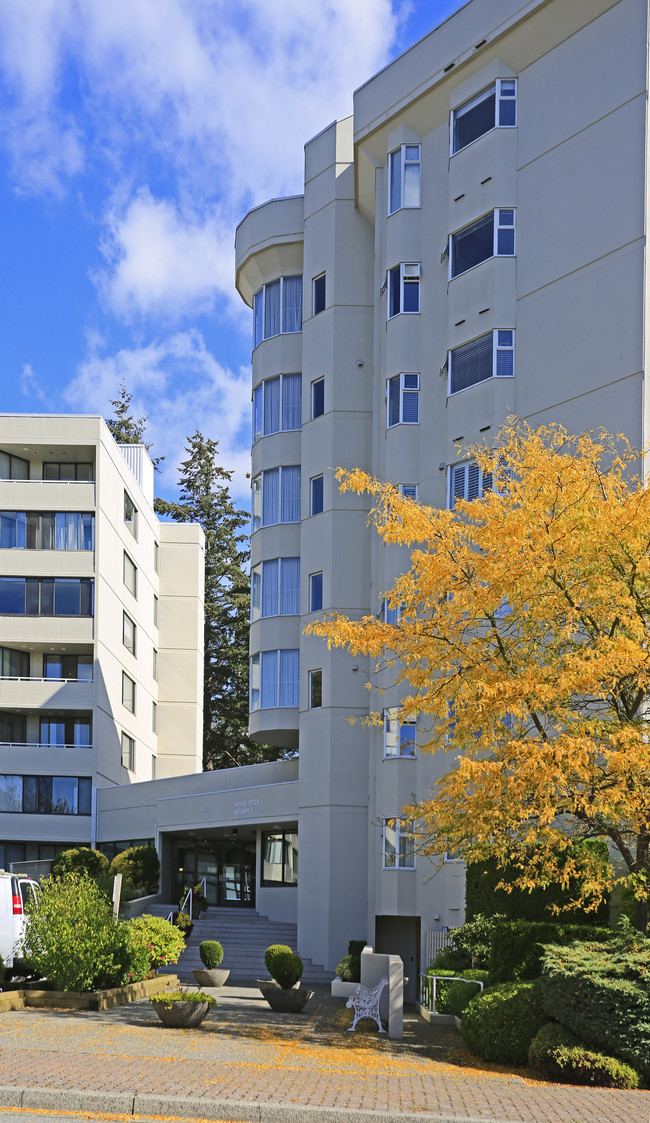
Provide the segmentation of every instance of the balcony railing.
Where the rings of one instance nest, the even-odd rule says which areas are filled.
[[[90,685],[94,682],[93,678],[58,678],[51,676],[22,676],[0,675],[0,682],[4,681],[17,682],[36,682],[59,683],[86,683]]]
[[[33,748],[40,749],[93,749],[93,744],[58,744],[38,742],[26,742],[20,743],[4,741],[0,741],[0,749],[29,749]]]

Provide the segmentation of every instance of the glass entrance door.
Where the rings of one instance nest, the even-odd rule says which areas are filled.
[[[177,895],[179,900],[184,889],[199,884],[204,877],[208,904],[219,906],[255,907],[255,842],[244,844],[224,843],[215,839],[214,849],[207,843],[189,845],[182,840],[178,840],[175,849],[178,884]]]

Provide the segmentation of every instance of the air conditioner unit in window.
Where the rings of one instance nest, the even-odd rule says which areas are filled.
[[[403,276],[406,278],[420,278],[420,262],[415,263],[405,263],[403,266]]]

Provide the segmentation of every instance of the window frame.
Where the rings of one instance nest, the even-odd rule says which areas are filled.
[[[419,493],[419,484],[403,483],[399,483],[398,488],[399,494],[404,497],[409,498],[416,502],[418,501]],[[409,494],[410,490],[414,494]]]
[[[450,157],[464,150],[476,141],[498,128],[513,128],[517,126],[517,78],[497,78],[481,91],[451,110],[450,119]],[[494,124],[465,143],[456,148],[455,141],[455,129],[458,118],[481,104],[489,98],[494,92]],[[514,121],[502,123],[500,119],[502,103],[514,103]],[[514,94],[502,92],[504,85],[514,85]]]
[[[302,424],[302,372],[286,372],[264,379],[254,387],[252,395],[252,443],[254,444],[263,437],[276,434],[280,432],[295,432],[300,431]],[[298,424],[293,426],[284,426],[285,410],[285,379],[296,379],[300,389],[300,399],[297,404]],[[270,389],[270,383],[279,382],[278,405],[278,416],[279,424],[277,429],[266,428],[266,396]],[[261,428],[257,429],[257,420],[258,404],[261,417]]]
[[[136,682],[123,669],[122,674],[122,705],[126,710],[134,715],[136,714]],[[129,691],[127,684],[130,684],[131,690]],[[131,696],[129,705],[129,692]]]
[[[302,330],[304,311],[303,274],[286,274],[278,277],[262,285],[254,295],[252,304],[254,316],[253,350],[267,339],[274,338],[282,334],[296,334]],[[299,278],[301,283],[300,327],[288,331],[285,327],[286,318],[285,297],[284,291],[285,281]],[[266,292],[270,287],[279,282],[279,320],[280,326],[278,331],[268,335],[266,333]],[[257,302],[261,294],[261,301],[259,311],[261,319],[261,335],[258,339],[257,328],[258,307]]]
[[[325,414],[325,380],[324,376],[312,381],[311,386],[311,409],[310,416],[312,421]],[[317,408],[315,404],[315,395],[316,387],[322,388],[322,407],[317,412]]]
[[[121,762],[122,766],[127,768],[128,771],[135,772],[135,739],[125,731],[121,731]]]
[[[309,575],[309,612],[319,612],[323,611],[323,571],[317,571]],[[321,603],[316,603],[317,600]]]
[[[300,614],[300,556],[282,556],[263,560],[251,568],[251,596],[250,619],[252,623],[260,619],[269,619],[279,616],[292,616]],[[298,579],[296,589],[292,590],[291,586],[283,584],[283,575],[287,568],[283,563],[298,561]],[[266,581],[270,575],[269,563],[277,562],[275,589],[268,595],[266,589]],[[290,611],[282,611],[283,603],[283,595],[288,598],[288,592],[295,592],[295,607]],[[265,602],[268,598],[272,600],[278,610],[274,612],[264,612]]]
[[[420,315],[420,294],[421,262],[401,262],[387,270],[387,320],[393,320],[399,315]],[[406,292],[417,292],[417,308],[406,308]],[[397,309],[393,310],[395,302],[394,292],[397,284]]]
[[[320,474],[310,478],[310,517],[314,517],[324,512],[324,474]],[[317,495],[315,504],[315,490],[317,494],[319,489],[318,484],[320,484],[320,500]],[[320,501],[320,506],[317,505]]]
[[[299,707],[299,648],[279,649],[274,648],[253,653],[250,657],[249,686],[249,708],[251,713],[266,710],[279,708],[286,709],[291,709]],[[281,702],[283,685],[282,678],[282,654],[295,656],[296,675],[291,683],[292,689],[291,702]],[[273,682],[265,684],[263,680],[264,669],[274,665],[274,673]],[[273,693],[274,701],[272,705],[261,705],[265,691]],[[256,678],[254,671],[255,665],[259,670],[257,676],[258,686],[254,685]],[[257,694],[257,705],[253,704],[255,691]],[[276,657],[273,659],[263,659],[263,655]]]
[[[447,396],[453,396],[496,378],[515,378],[515,329],[496,328],[489,332],[478,336],[455,348],[450,349],[447,354]],[[492,374],[486,378],[481,378],[455,390],[452,385],[454,361],[454,355],[468,347],[478,343],[492,335]],[[506,374],[498,372],[498,355],[506,353],[512,355],[512,371]],[[510,343],[500,342],[499,336],[510,335]]]
[[[135,622],[124,609],[123,611],[123,629],[122,642],[127,651],[136,658],[136,639],[137,627]],[[128,625],[133,629],[128,643],[127,640]]]
[[[465,500],[467,495],[469,478],[469,469],[475,466],[478,474],[478,488],[477,495],[471,498],[480,498],[488,491],[492,491],[494,486],[492,474],[483,472],[475,460],[471,459],[457,464],[450,465],[448,469],[447,502],[448,509],[454,510],[456,499]],[[461,496],[455,494],[455,482],[456,472],[461,469],[465,469],[465,483],[464,488],[465,494]]]
[[[312,279],[312,317],[321,314],[326,308],[326,271],[323,271]]]
[[[124,524],[136,541],[138,536],[138,510],[128,491],[124,488]],[[131,513],[129,516],[129,508],[131,508]]]
[[[285,888],[296,888],[298,884],[298,862],[296,863],[294,880],[288,880],[286,874],[286,867],[290,864],[285,861],[286,846],[292,844],[288,842],[289,836],[298,838],[298,829],[281,829],[279,830],[267,830],[262,832],[261,847],[260,882],[261,887],[268,888],[280,887]],[[267,838],[281,840],[282,860],[282,879],[273,879],[264,877],[265,861],[265,846]],[[267,865],[279,865],[279,863],[272,863],[266,862]],[[294,851],[299,854],[297,844]]]
[[[323,677],[322,668],[317,668],[308,671],[308,709],[320,709],[323,705]]]
[[[449,260],[448,277],[449,281],[463,275],[495,257],[516,258],[516,207],[497,207],[483,214],[476,219],[450,234],[448,244],[448,256]],[[482,226],[491,216],[493,225],[492,236],[492,253],[458,272],[454,272],[454,240]],[[499,236],[512,229],[512,251],[499,249],[500,242],[506,241]],[[512,214],[512,223],[507,222],[504,216]]]
[[[399,425],[419,425],[419,414],[420,376],[419,372],[401,372],[386,379],[386,405],[387,409],[386,422],[386,428],[391,429]],[[391,422],[391,386],[399,379],[399,419]],[[417,415],[417,421],[404,420],[404,407],[407,394],[416,397]],[[416,386],[405,386],[405,378],[415,378],[417,382]]]
[[[414,871],[416,867],[415,839],[408,841],[411,848],[410,853],[405,847],[405,855],[401,849],[401,840],[413,832],[414,825],[412,820],[408,820],[397,817],[382,817],[382,870],[403,870]],[[387,841],[386,832],[390,829],[395,831],[395,838],[394,851],[395,861],[391,864],[387,863]],[[412,865],[402,862],[403,857],[412,858]]]
[[[300,504],[301,498],[301,465],[297,465],[278,465],[258,472],[251,482],[252,497],[251,510],[251,533],[268,526],[301,522]],[[264,518],[264,476],[273,472],[278,472],[278,520],[266,522]],[[283,478],[285,471],[297,469],[297,481],[295,494],[284,491]],[[282,517],[285,509],[285,503],[287,507],[295,507],[297,518],[287,519]]]
[[[133,597],[137,601],[138,568],[135,563],[126,550],[123,550],[123,584]],[[133,581],[133,588],[127,580],[127,573],[129,570],[129,565],[132,569]]]
[[[389,217],[400,210],[407,209],[421,209],[421,155],[421,142],[406,142],[388,154],[387,167],[387,216]],[[406,187],[407,171],[408,167],[417,167],[418,171],[417,180],[417,203],[405,203],[407,191]],[[399,158],[399,203],[393,207],[392,191],[393,183],[393,164],[396,158]],[[406,149],[418,149],[417,159],[411,157],[407,158]]]
[[[384,708],[383,715],[383,759],[387,760],[400,759],[417,759],[417,719],[402,719],[398,717],[399,707],[394,706]],[[402,732],[407,728],[412,731],[412,737],[407,738]],[[403,746],[412,745],[412,749],[408,750]],[[394,746],[394,751],[389,750]]]

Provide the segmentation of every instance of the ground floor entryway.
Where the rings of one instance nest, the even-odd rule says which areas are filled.
[[[180,901],[184,890],[190,886],[195,886],[205,879],[205,889],[209,905],[251,908],[255,907],[255,876],[256,852],[254,838],[247,841],[216,839],[203,842],[198,842],[191,839],[175,839],[173,843],[172,860],[176,884],[176,895]]]

